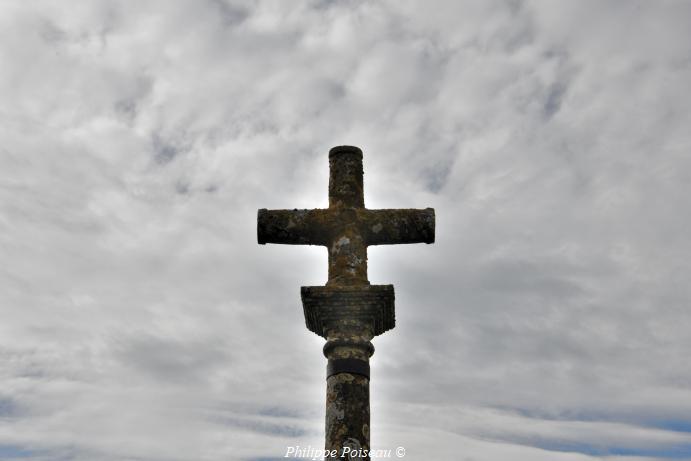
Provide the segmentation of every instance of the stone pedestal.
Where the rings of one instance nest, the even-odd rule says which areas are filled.
[[[330,456],[326,459],[369,460],[370,438],[369,381],[370,377],[369,360],[374,351],[371,339],[395,327],[394,303],[394,290],[392,285],[363,285],[359,286],[324,286],[302,287],[301,292],[306,323],[309,330],[327,339],[323,352],[328,361],[327,371],[326,422],[326,452],[337,452],[337,457]]]

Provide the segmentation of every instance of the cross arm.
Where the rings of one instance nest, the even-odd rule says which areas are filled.
[[[424,209],[399,209],[365,210],[362,225],[366,245],[399,244],[422,243],[434,243],[435,237],[435,212],[431,207]]]
[[[257,221],[257,238],[259,244],[273,243],[277,244],[328,245],[325,235],[324,216],[325,210],[316,209],[312,210],[275,210],[259,209]]]

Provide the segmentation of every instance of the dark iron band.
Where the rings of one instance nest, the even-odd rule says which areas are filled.
[[[327,367],[327,379],[332,376],[341,373],[357,374],[370,379],[370,367],[368,362],[357,359],[347,358],[349,359],[329,359]]]

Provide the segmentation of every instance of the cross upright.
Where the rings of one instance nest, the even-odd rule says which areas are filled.
[[[375,350],[369,340],[395,326],[393,285],[370,285],[367,275],[367,247],[371,245],[423,243],[433,243],[435,236],[435,215],[433,209],[394,209],[368,210],[364,205],[362,151],[354,146],[337,146],[329,151],[329,208],[306,210],[258,210],[257,243],[322,245],[328,248],[328,280],[325,286],[301,287],[301,294],[307,328],[327,339],[323,352],[327,358],[326,459],[369,459],[369,359]]]

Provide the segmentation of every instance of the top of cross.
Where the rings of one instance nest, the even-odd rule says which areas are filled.
[[[435,215],[433,209],[394,209],[372,210],[364,208],[362,150],[353,146],[336,146],[329,151],[330,174],[329,181],[329,208],[308,210],[259,210],[257,233],[259,243],[325,245],[329,252],[329,278],[326,286],[347,286],[368,285],[367,272],[367,246],[386,244],[433,243],[435,234]]]

